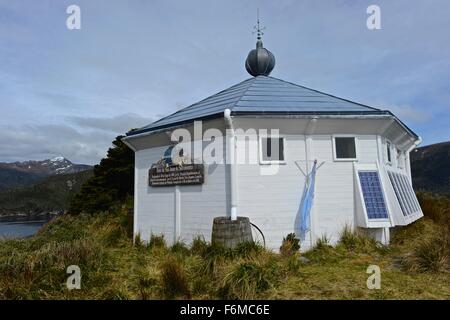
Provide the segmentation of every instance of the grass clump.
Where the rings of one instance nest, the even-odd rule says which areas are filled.
[[[237,245],[233,250],[236,256],[243,257],[249,257],[260,254],[264,251],[264,249],[262,245],[256,242],[250,241],[246,242],[243,242]]]
[[[199,274],[205,274],[212,277],[216,277],[221,264],[224,264],[226,260],[233,259],[235,255],[232,249],[225,248],[224,246],[218,243],[214,242],[207,245],[202,251],[200,255],[202,259],[202,263],[199,267]]]
[[[164,296],[169,299],[177,298],[178,297],[189,298],[190,294],[189,285],[187,276],[183,266],[178,259],[172,256],[168,256],[161,266],[161,278]]]
[[[300,250],[300,239],[298,239],[294,233],[290,233],[284,238],[283,239],[282,244],[280,248],[280,253],[284,256],[289,256],[294,254]]]
[[[167,247],[166,242],[164,238],[164,235],[159,235],[151,234],[149,244],[148,242],[148,247],[151,249],[157,248],[158,249],[163,249]]]
[[[190,248],[191,252],[191,253],[201,255],[207,250],[208,244],[202,236],[198,236],[194,238]]]
[[[417,195],[420,205],[425,216],[440,225],[447,226],[445,227],[450,228],[450,199],[446,197],[423,192],[419,192]]]
[[[226,274],[223,280],[223,285],[219,291],[221,296],[226,299],[255,299],[259,294],[263,293],[267,290],[274,287],[278,284],[280,275],[278,266],[276,264],[273,260],[264,261],[253,259],[254,260],[240,262],[232,268],[230,272]]]
[[[450,248],[450,236],[448,230],[445,228],[441,228],[437,231],[428,235],[424,235],[424,237],[416,241],[409,252],[405,254],[402,261],[407,270],[415,272],[450,272],[450,262],[449,258]]]
[[[170,251],[173,253],[181,255],[186,255],[190,254],[190,250],[187,245],[184,242],[178,241],[171,246]]]
[[[342,247],[349,251],[356,252],[362,252],[364,253],[376,251],[379,249],[382,249],[382,245],[374,239],[369,237],[361,231],[357,229],[353,231],[350,226],[346,225],[340,233],[340,237],[338,243]]]

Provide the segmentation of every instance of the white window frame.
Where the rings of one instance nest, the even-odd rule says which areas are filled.
[[[259,137],[259,145],[258,143],[259,151],[259,163],[264,165],[271,164],[286,164],[287,152],[286,153],[287,147],[286,149],[287,145],[286,142],[287,140],[285,135],[281,135],[279,134],[275,135],[267,134],[260,134]],[[281,138],[283,142],[283,156],[284,160],[264,160],[263,157],[262,138]]]
[[[384,147],[385,160],[385,163],[388,165],[393,166],[393,157],[392,146],[393,146],[392,142],[388,139],[386,137]],[[388,155],[388,148],[390,151],[390,152]],[[389,161],[389,154],[391,159]],[[388,147],[389,144],[389,149]]]
[[[405,151],[402,150],[398,148],[396,148],[396,158],[397,168],[400,169],[404,169],[406,165],[406,156]]]
[[[358,139],[356,135],[344,134],[337,134],[332,136],[332,141],[333,157],[334,161],[339,162],[353,162],[358,161]],[[354,138],[355,144],[355,153],[356,157],[354,158],[337,158],[336,142],[336,138]]]

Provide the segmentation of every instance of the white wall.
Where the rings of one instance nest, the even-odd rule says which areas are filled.
[[[325,235],[335,243],[338,239],[340,231],[347,225],[355,227],[355,187],[353,162],[333,161],[333,134],[345,134],[354,133],[357,139],[357,149],[358,163],[368,163],[375,164],[378,160],[383,167],[384,139],[381,139],[383,146],[379,147],[378,131],[383,125],[380,121],[350,120],[328,120],[322,124],[319,119],[316,133],[308,132],[308,119],[276,119],[234,118],[235,127],[245,129],[279,129],[281,135],[286,138],[285,155],[286,163],[279,165],[278,173],[274,175],[261,175],[261,170],[271,165],[251,164],[241,164],[237,166],[238,184],[238,215],[247,217],[263,231],[269,248],[278,249],[284,236],[293,232],[300,232],[299,208],[305,182],[305,178],[296,163],[306,171],[307,145],[309,151],[308,158],[312,160],[317,159],[321,166],[317,172],[314,205],[311,213],[312,217],[313,233],[307,233],[302,245],[304,250],[310,246],[310,235],[315,239]],[[213,217],[228,215],[229,209],[229,170],[224,164],[205,167],[205,183],[201,185],[179,187],[179,198],[176,197],[175,187],[148,187],[148,168],[161,158],[167,146],[159,146],[144,149],[136,152],[136,191],[135,214],[136,233],[140,232],[143,239],[148,239],[151,233],[158,234],[164,233],[169,243],[177,238],[175,224],[177,201],[180,209],[180,239],[189,242],[197,235],[202,234],[206,240],[210,239]],[[243,144],[238,144],[237,153],[242,155],[245,150]],[[142,138],[142,145],[146,144],[150,137]],[[312,143],[307,144],[305,140],[309,134]],[[396,157],[394,149],[391,156]],[[226,149],[224,145],[224,158]],[[203,147],[208,144],[204,142]]]
[[[299,228],[300,224],[299,209],[305,182],[305,178],[295,162],[306,172],[306,134],[308,122],[301,122],[297,119],[257,119],[238,119],[234,124],[245,131],[250,128],[261,129],[279,129],[280,135],[286,138],[285,152],[286,164],[280,164],[278,174],[266,176],[261,174],[261,169],[267,165],[256,164],[238,165],[238,209],[239,215],[247,216],[264,232],[268,247],[278,249],[284,237],[293,231],[300,235]],[[312,241],[325,235],[334,243],[338,240],[340,231],[347,225],[354,228],[355,214],[355,194],[353,162],[333,161],[333,134],[312,134],[308,157],[310,161],[317,159],[321,166],[317,172],[315,190],[315,197],[311,217],[313,228]],[[378,158],[377,135],[361,134],[356,134],[358,159],[358,163],[376,163]],[[310,247],[311,234],[308,232],[302,242],[302,246],[305,250]],[[337,128],[341,124],[335,120],[337,127],[333,128],[333,122],[328,121],[327,126],[330,132],[339,133]],[[244,153],[244,145],[240,143],[238,153]],[[367,125],[363,129],[367,132]],[[313,163],[309,162],[310,169]]]
[[[151,234],[163,234],[168,243],[173,243],[175,239],[190,242],[196,235],[202,235],[206,240],[210,240],[213,218],[217,216],[223,216],[227,214],[227,210],[229,194],[227,190],[227,172],[225,164],[205,166],[205,181],[203,185],[179,186],[179,197],[176,196],[176,187],[148,187],[148,171],[152,164],[160,160],[167,146],[141,150],[136,152],[136,175],[135,222],[136,227],[135,234],[140,233],[142,240],[148,240]],[[179,210],[180,225],[179,236],[175,233],[176,202],[179,201]],[[203,145],[207,145],[206,141]]]
[[[300,199],[303,191],[305,180],[303,175],[294,162],[299,160],[299,164],[304,168],[305,152],[305,145],[304,136],[300,135],[285,135],[286,141],[285,150],[287,163],[278,165],[278,173],[274,175],[261,175],[261,169],[267,168],[270,165],[248,164],[240,164],[237,169],[238,175],[238,214],[242,216],[246,216],[261,229],[265,236],[266,240],[266,245],[271,248],[278,249],[281,243],[282,238],[288,234],[296,231],[294,227],[299,226],[299,213]],[[237,151],[243,153],[242,145]]]

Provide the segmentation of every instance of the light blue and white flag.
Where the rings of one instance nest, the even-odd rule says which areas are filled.
[[[305,187],[302,198],[300,210],[301,222],[300,229],[303,240],[304,239],[306,232],[310,230],[310,215],[311,209],[313,205],[314,195],[315,183],[315,179],[317,167],[317,161],[314,161],[313,167],[311,171],[306,178]]]

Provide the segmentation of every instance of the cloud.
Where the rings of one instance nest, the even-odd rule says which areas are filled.
[[[403,106],[390,106],[389,108],[395,115],[401,119],[406,122],[421,123],[427,122],[431,118],[430,114],[411,106],[405,105]]]
[[[68,124],[29,124],[14,126],[0,126],[1,135],[0,136],[0,145],[2,149],[0,160],[6,162],[32,160],[47,159],[56,156],[63,156],[76,163],[95,164],[106,155],[107,150],[117,135],[124,134],[129,128],[142,126],[151,122],[150,119],[141,117],[136,114],[124,114],[109,118],[91,117],[84,118],[82,117],[71,117]]]
[[[244,65],[245,56],[255,45],[255,36],[251,33],[255,20],[255,8],[259,6],[263,24],[267,26],[263,44],[274,53],[277,61],[273,76],[373,106],[387,105],[405,122],[411,122],[426,143],[448,140],[448,132],[435,133],[436,123],[446,127],[450,115],[448,93],[450,58],[450,42],[442,40],[442,33],[450,27],[448,16],[450,1],[419,2],[378,0],[382,13],[382,30],[369,31],[366,26],[366,8],[372,1],[302,1],[288,0],[273,2],[256,0],[223,2],[200,0],[195,3],[177,0],[124,2],[101,0],[96,1],[78,0],[82,13],[82,30],[68,31],[65,25],[67,1],[0,1],[0,98],[0,128],[10,138],[0,137],[0,161],[46,157],[51,153],[61,154],[81,162],[95,163],[103,156],[112,139],[131,128],[141,126],[226,88],[248,77]],[[58,140],[58,132],[64,133],[64,139]],[[57,129],[49,121],[61,125]]]
[[[134,113],[128,113],[110,117],[76,117],[78,116],[68,117],[69,121],[83,128],[99,130],[110,132],[113,132],[117,134],[123,133],[129,131],[130,129],[137,128],[147,125],[153,122],[154,120],[146,118]]]

